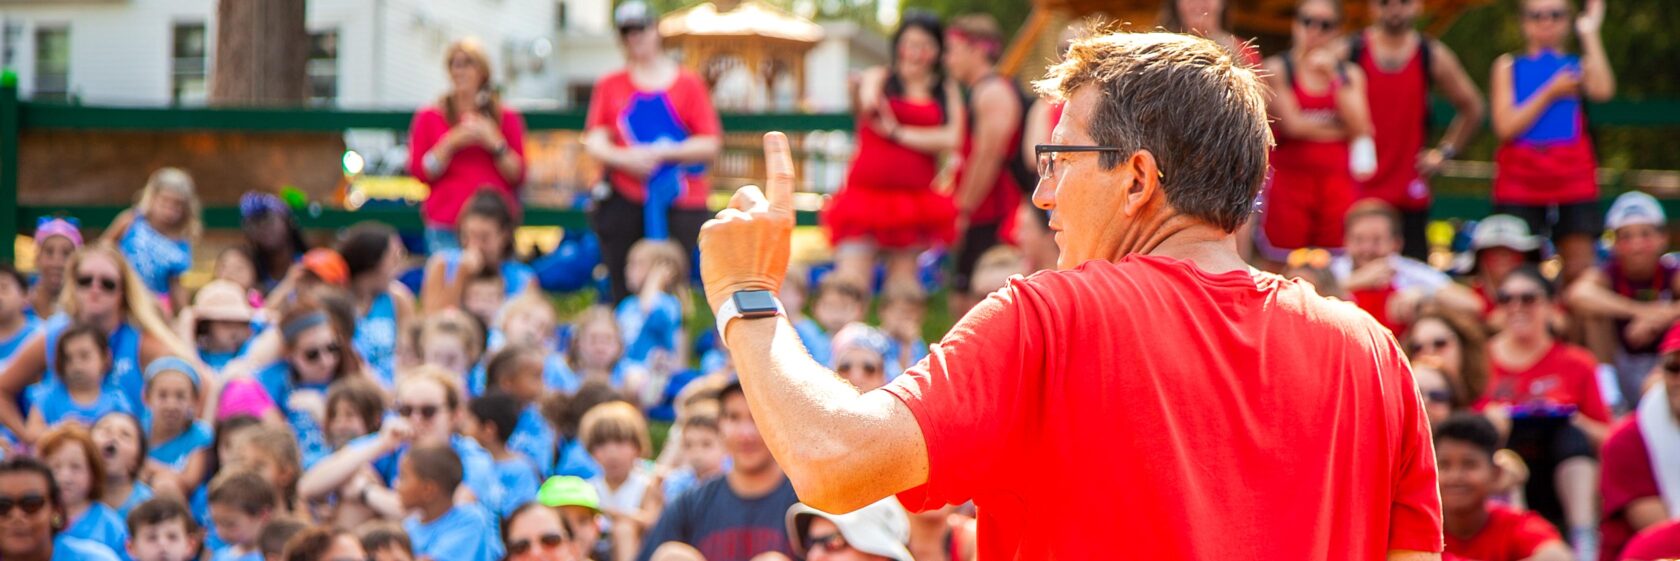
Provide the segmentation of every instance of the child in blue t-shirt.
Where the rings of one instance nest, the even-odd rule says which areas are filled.
[[[255,313],[243,288],[231,281],[215,280],[200,288],[194,296],[193,304],[184,314],[191,313],[188,319],[193,330],[197,351],[209,367],[219,371],[229,362],[244,352],[253,335],[252,321]]]
[[[491,357],[486,367],[490,393],[501,393],[512,400],[508,414],[513,416],[509,425],[499,427],[511,431],[505,444],[509,449],[522,455],[540,466],[552,465],[555,455],[556,434],[551,424],[541,413],[539,403],[547,392],[544,377],[544,357],[553,354],[534,347],[521,344],[511,344],[504,347]]]
[[[165,167],[155,171],[144,186],[134,207],[118,215],[104,235],[105,240],[116,244],[144,284],[155,294],[163,298],[166,310],[186,304],[179,279],[192,265],[192,244],[202,232],[200,212],[201,205],[191,176],[179,168]]]
[[[625,339],[612,311],[604,306],[594,306],[582,312],[575,320],[573,329],[574,339],[568,350],[568,359],[581,384],[599,381],[626,396],[639,396],[649,383],[650,374],[642,364],[628,358],[625,354]]]
[[[27,340],[37,331],[40,321],[26,312],[30,305],[27,292],[28,284],[24,276],[9,263],[0,263],[0,371],[5,368]]]
[[[208,423],[198,419],[201,390],[201,380],[196,368],[191,364],[177,357],[162,357],[147,365],[144,375],[143,401],[150,417],[144,421],[147,426],[147,440],[151,445],[147,454],[152,463],[148,468],[153,484],[167,487],[181,494],[190,494],[207,479],[211,469],[209,455],[214,435]]]
[[[210,516],[217,522],[213,530],[219,542],[211,551],[211,561],[262,561],[263,557],[258,540],[261,528],[272,516],[279,500],[278,491],[266,478],[254,471],[246,470],[230,470],[219,474],[211,481],[208,497]]]
[[[508,345],[525,345],[542,351],[542,384],[547,391],[571,394],[577,391],[580,381],[565,360],[557,341],[556,323],[557,319],[553,304],[539,292],[527,292],[512,299],[505,305],[498,318],[498,326],[490,338],[492,352],[497,351]]]
[[[830,358],[829,343],[829,336],[816,322],[813,318],[805,314],[804,310],[808,293],[810,272],[801,266],[789,269],[777,297],[783,305],[788,320],[813,359],[821,364],[828,364]],[[723,345],[718,345],[718,349],[727,350]]]
[[[115,510],[120,520],[126,520],[130,511],[154,495],[152,488],[139,480],[146,461],[145,454],[147,443],[138,418],[131,414],[120,412],[113,412],[100,419],[92,428],[91,435],[102,455],[106,474],[101,501]]]
[[[928,296],[919,284],[912,282],[889,284],[882,292],[879,310],[881,329],[889,338],[889,351],[886,356],[886,381],[891,380],[919,362],[929,354],[929,348],[922,336]]]
[[[541,483],[539,465],[525,455],[509,448],[509,440],[519,422],[521,409],[516,399],[509,395],[493,389],[491,392],[470,401],[461,425],[462,433],[475,439],[493,458],[496,473],[504,491],[502,504],[492,506],[497,517],[505,517],[519,507],[535,498]]]
[[[107,337],[99,328],[90,324],[73,324],[62,333],[54,350],[59,368],[58,376],[33,388],[27,431],[31,435],[42,435],[48,428],[71,420],[89,427],[105,414],[115,411],[134,413],[134,408],[124,393],[107,379],[112,367],[112,358]]]
[[[114,510],[100,501],[103,495],[105,480],[104,463],[94,441],[86,427],[75,422],[53,427],[37,443],[39,456],[51,469],[60,494],[59,504],[62,508],[63,515],[61,536],[87,540],[103,544],[116,545],[126,543],[127,533],[124,523]]]
[[[498,521],[478,503],[456,504],[453,498],[463,479],[463,464],[451,445],[439,444],[411,448],[399,462],[396,491],[404,510],[415,513],[405,519],[403,525],[411,539],[416,558],[452,561],[493,561],[501,557],[503,550],[497,531]]]
[[[680,365],[684,359],[679,343],[683,337],[683,317],[689,310],[688,261],[681,246],[673,241],[645,239],[634,244],[629,251],[625,273],[627,286],[632,293],[615,307],[615,316],[625,342],[624,357],[646,365],[656,352],[664,354],[666,359]]]

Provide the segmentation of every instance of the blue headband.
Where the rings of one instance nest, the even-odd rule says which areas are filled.
[[[311,328],[325,324],[328,320],[327,315],[323,312],[313,312],[297,318],[282,326],[282,333],[283,339],[290,341],[294,339],[303,332]]]
[[[149,363],[144,372],[144,380],[148,385],[157,376],[165,372],[179,372],[185,374],[193,385],[195,390],[199,389],[201,384],[199,375],[193,365],[183,359],[173,356],[164,356]]]

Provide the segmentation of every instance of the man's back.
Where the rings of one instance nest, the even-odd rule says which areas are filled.
[[[1434,461],[1426,420],[1402,355],[1391,337],[1354,306],[1320,298],[1302,284],[1243,272],[1209,276],[1186,262],[1134,255],[1118,263],[1090,262],[1074,271],[1043,273],[1013,284],[968,315],[924,363],[888,387],[913,410],[929,448],[930,483],[900,496],[911,509],[974,499],[980,508],[983,558],[1320,559],[1379,559],[1389,549],[1440,551],[1442,540]]]

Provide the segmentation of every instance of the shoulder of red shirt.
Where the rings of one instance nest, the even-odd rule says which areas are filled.
[[[1561,357],[1574,365],[1583,367],[1590,371],[1596,369],[1598,362],[1592,353],[1585,348],[1573,344],[1562,342],[1558,342],[1559,351]]]
[[[1625,561],[1651,561],[1680,557],[1680,520],[1671,520],[1650,527],[1636,535],[1622,551],[1621,559]]]

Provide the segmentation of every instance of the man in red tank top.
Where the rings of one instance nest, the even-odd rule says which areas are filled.
[[[996,73],[995,65],[1003,47],[1003,36],[994,18],[984,14],[971,14],[954,18],[948,27],[944,63],[949,74],[969,91],[969,122],[959,149],[961,165],[955,176],[953,193],[958,211],[956,230],[960,237],[952,286],[950,308],[953,314],[965,313],[982,295],[971,294],[968,285],[975,266],[985,251],[1009,239],[1020,198],[1020,189],[1005,164],[1021,142],[1021,97],[1009,79]]]
[[[1428,181],[1444,161],[1452,158],[1476,136],[1486,112],[1481,93],[1465,71],[1453,52],[1444,44],[1414,29],[1424,0],[1369,0],[1369,13],[1374,14],[1373,24],[1344,45],[1345,59],[1360,66],[1366,75],[1368,107],[1382,108],[1371,112],[1377,155],[1376,173],[1368,180],[1359,183],[1358,198],[1378,198],[1402,212],[1403,256],[1426,262],[1429,248],[1425,235],[1431,199]],[[1436,147],[1425,150],[1429,125],[1428,95],[1433,88],[1450,102],[1457,113]]]

